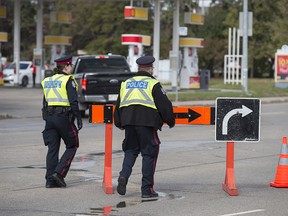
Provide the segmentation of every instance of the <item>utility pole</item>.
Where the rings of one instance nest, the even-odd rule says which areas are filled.
[[[37,22],[36,29],[37,33],[36,44],[36,48],[39,52],[40,50],[41,61],[40,65],[36,65],[36,86],[39,87],[42,85],[40,84],[43,79],[41,71],[43,64],[42,60],[43,58],[43,37],[43,0],[38,0],[37,5]]]
[[[174,0],[174,6],[175,6],[173,14],[173,33],[172,50],[170,53],[170,66],[172,74],[171,75],[171,80],[172,90],[173,92],[177,92],[178,85],[178,81],[179,61],[179,12],[180,4],[181,0]]]
[[[15,62],[16,75],[14,77],[14,85],[17,86],[19,85],[19,76],[20,62],[19,64],[20,58],[20,7],[21,1],[15,0],[14,0],[14,57],[13,61]]]
[[[243,52],[242,71],[242,90],[246,93],[248,93],[248,0],[243,0],[243,45]]]
[[[155,58],[155,64],[154,62],[155,72],[156,72],[155,75],[158,76],[159,72],[159,68],[160,50],[160,0],[155,0],[154,2],[155,6],[154,13],[154,27],[153,44],[153,55]]]

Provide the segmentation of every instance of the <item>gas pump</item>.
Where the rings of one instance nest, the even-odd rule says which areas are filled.
[[[53,68],[56,66],[54,60],[63,56],[64,54],[65,56],[66,48],[65,50],[65,45],[59,45],[53,44],[51,47],[51,59],[50,64],[52,69]]]
[[[196,88],[200,88],[199,75],[198,65],[198,61],[197,48],[188,47],[184,47],[183,52],[184,52],[183,57],[183,64],[180,73],[180,88],[183,89]]]
[[[129,45],[128,52],[127,61],[129,65],[132,72],[137,72],[138,68],[137,63],[136,65],[136,60],[143,55],[143,45],[139,44],[137,45]]]
[[[128,52],[127,61],[129,65],[132,72],[137,72],[138,70],[138,66],[136,63],[136,59],[142,56],[143,54],[143,46],[150,46],[151,42],[151,40],[150,36],[141,35],[131,34],[122,34],[122,45],[128,45]]]
[[[204,40],[199,38],[180,38],[179,45],[181,47],[183,47],[183,63],[182,67],[180,71],[180,88],[183,89],[200,89],[200,80],[198,64],[198,58],[197,49],[199,48],[203,48],[204,46]]]

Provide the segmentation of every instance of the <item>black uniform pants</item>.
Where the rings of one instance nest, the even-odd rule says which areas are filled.
[[[69,169],[72,161],[74,157],[79,146],[78,132],[74,123],[69,121],[68,115],[65,112],[60,114],[48,114],[44,131],[43,132],[44,145],[48,146],[48,150],[46,158],[46,177],[45,175],[47,181],[51,180],[51,175],[55,172],[59,174],[63,177],[65,177]],[[65,144],[66,148],[65,152],[64,152],[59,161],[59,153],[60,145],[61,137]]]
[[[153,191],[154,179],[154,175],[159,151],[159,147],[160,141],[158,137],[157,131],[151,127],[135,126],[125,126],[125,143],[123,149],[125,153],[121,173],[120,171],[120,176],[124,176],[128,180],[132,172],[132,169],[138,156],[141,152],[142,160],[142,183],[141,190],[142,194],[149,194]]]

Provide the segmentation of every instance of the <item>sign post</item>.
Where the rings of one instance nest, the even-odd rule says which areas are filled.
[[[110,104],[106,104],[108,105],[92,105],[90,108],[89,113],[89,122],[92,123],[105,123],[105,154],[104,171],[102,187],[105,193],[108,194],[113,194],[112,175],[112,145],[113,123],[113,112],[115,108],[116,107]]]
[[[223,190],[227,192],[229,195],[233,196],[237,196],[238,194],[238,190],[236,187],[234,173],[234,142],[227,142],[226,149],[226,171],[224,183],[222,185]]]
[[[223,190],[227,192],[230,196],[238,196],[238,190],[235,185],[234,168],[234,141],[242,142],[255,141],[259,141],[260,131],[260,100],[255,98],[216,98],[216,110],[215,137],[216,141],[227,141],[226,162],[226,173],[224,182],[222,185]]]
[[[104,175],[103,180],[102,187],[106,194],[113,194],[112,175],[112,142],[113,124],[113,120],[112,122],[113,116],[113,107],[111,106],[106,106],[104,109],[104,113],[106,110],[106,112],[109,117],[109,122],[106,122],[105,127],[105,158],[104,171]]]

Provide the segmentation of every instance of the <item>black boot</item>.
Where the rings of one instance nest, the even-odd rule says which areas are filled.
[[[117,191],[120,195],[125,195],[126,193],[126,189],[127,181],[125,177],[121,176],[118,178],[118,182]]]
[[[60,187],[66,187],[66,184],[63,177],[59,174],[58,173],[54,173],[52,176],[52,177],[55,181]]]

